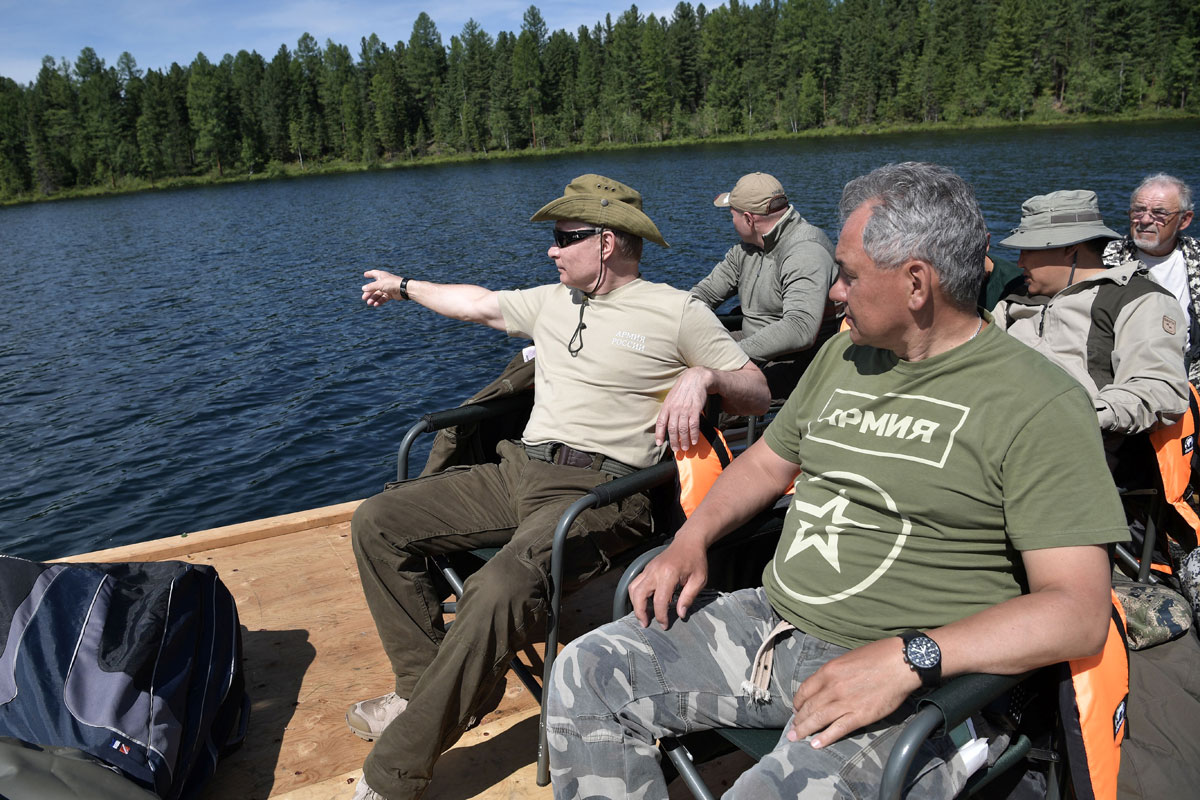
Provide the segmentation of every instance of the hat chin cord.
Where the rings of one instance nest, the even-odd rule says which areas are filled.
[[[590,292],[585,292],[580,304],[579,322],[567,346],[568,351],[572,358],[577,357],[583,346],[582,333],[586,328],[583,318],[588,299],[595,294],[603,280],[606,267],[603,257],[603,234],[605,230],[602,226],[600,230],[601,242],[601,250],[599,256],[600,267],[597,281]]]

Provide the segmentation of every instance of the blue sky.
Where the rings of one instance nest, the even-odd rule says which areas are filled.
[[[409,38],[414,20],[422,10],[433,19],[445,45],[472,17],[493,37],[502,30],[517,32],[531,0],[462,0],[450,3],[421,0],[116,0],[0,0],[0,74],[23,84],[34,81],[45,55],[74,62],[82,48],[90,45],[106,65],[114,66],[122,51],[131,52],[141,70],[166,68],[175,60],[186,67],[200,51],[213,61],[242,49],[256,50],[269,60],[283,43],[293,50],[301,34],[309,32],[323,48],[327,39],[346,45],[357,58],[360,37],[375,33],[389,45]],[[630,6],[632,0],[615,0],[611,5],[579,0],[535,1],[550,31],[563,28],[574,33],[580,24],[592,25],[609,12],[615,17]],[[675,1],[637,4],[642,13],[671,14]]]

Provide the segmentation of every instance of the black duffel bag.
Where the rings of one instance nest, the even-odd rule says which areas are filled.
[[[218,759],[243,740],[249,705],[243,682],[241,632],[234,600],[212,567],[178,562],[91,564],[46,564],[0,555],[0,738],[0,773],[0,794],[13,800],[25,797],[45,798],[46,776],[38,776],[39,764],[83,769],[100,764],[165,800],[194,797],[212,776]]]

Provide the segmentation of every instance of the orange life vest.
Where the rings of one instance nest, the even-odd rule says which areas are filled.
[[[1189,383],[1189,408],[1175,424],[1149,432],[1150,441],[1155,450],[1166,499],[1195,535],[1200,534],[1200,518],[1194,505],[1197,501],[1192,484],[1198,421],[1200,417],[1200,396],[1195,385]]]
[[[732,461],[732,454],[721,432],[702,414],[700,420],[701,440],[689,450],[675,452],[675,458],[679,481],[679,501],[685,515],[689,518],[726,466]]]
[[[1112,596],[1113,609],[1107,639],[1101,652],[1095,656],[1070,661],[1067,665],[1070,679],[1061,681],[1059,703],[1075,795],[1080,800],[1116,800],[1121,746],[1125,733],[1125,720],[1129,689],[1128,658],[1124,610],[1114,592]]]

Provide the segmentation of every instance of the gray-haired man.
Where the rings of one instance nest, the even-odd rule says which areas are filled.
[[[1182,234],[1193,219],[1193,202],[1191,188],[1180,179],[1164,173],[1157,173],[1146,177],[1132,193],[1129,206],[1130,233],[1118,241],[1109,244],[1104,254],[1105,265],[1112,267],[1129,260],[1139,260],[1149,271],[1150,277],[1172,293],[1181,307],[1188,344],[1186,354],[1188,377],[1194,382],[1200,380],[1200,240]]]
[[[830,297],[845,303],[850,330],[825,345],[763,438],[732,463],[670,545],[629,589],[636,614],[573,642],[558,660],[548,702],[552,773],[557,797],[621,796],[666,797],[654,742],[663,735],[714,727],[787,727],[775,750],[737,780],[727,797],[863,797],[876,790],[895,727],[914,709],[913,692],[966,672],[1016,673],[1100,650],[1109,624],[1109,566],[1104,544],[1127,538],[1120,504],[1105,467],[1093,410],[1083,389],[1059,369],[997,329],[976,307],[988,234],[971,187],[944,167],[910,163],[883,167],[846,185],[840,206],[844,222],[837,250],[840,273]],[[764,587],[717,596],[704,595],[708,545],[776,499],[790,483],[796,488],[774,558],[764,571]],[[952,744],[941,739],[918,757],[924,764],[908,797],[951,797],[968,775]],[[1091,487],[1088,504],[1061,503],[1062,485]]]

